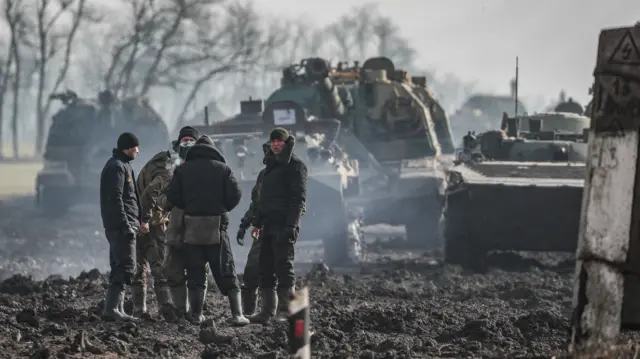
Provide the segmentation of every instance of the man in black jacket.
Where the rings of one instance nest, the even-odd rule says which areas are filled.
[[[184,211],[184,250],[186,260],[188,293],[191,310],[191,315],[193,323],[201,323],[204,319],[202,314],[206,293],[206,264],[208,263],[221,293],[228,296],[232,313],[231,324],[241,326],[249,323],[242,313],[241,296],[237,279],[227,230],[229,222],[227,214],[239,204],[241,197],[241,191],[237,181],[221,153],[214,147],[211,139],[203,135],[186,154],[185,162],[176,169],[166,193],[167,200],[176,207]]]
[[[110,320],[134,320],[135,318],[126,314],[124,308],[125,285],[131,285],[136,269],[136,236],[140,228],[140,208],[135,175],[130,162],[137,156],[139,143],[137,136],[132,133],[124,133],[119,136],[117,143],[117,148],[113,150],[113,155],[106,163],[101,174],[100,185],[100,193],[101,215],[105,232],[110,248],[109,254],[111,271],[110,276],[110,285],[107,291],[104,305],[103,318]]]
[[[286,313],[291,298],[295,292],[294,247],[299,231],[299,221],[305,210],[307,186],[307,166],[292,152],[295,142],[294,137],[289,135],[288,130],[281,128],[275,128],[270,135],[270,149],[267,153],[264,162],[266,166],[264,171],[255,222],[256,228],[261,228],[259,238],[261,242],[259,263],[261,278],[260,292],[261,298],[261,311],[254,316],[249,317],[250,321],[256,323],[265,323],[275,316],[277,308],[280,313]]]

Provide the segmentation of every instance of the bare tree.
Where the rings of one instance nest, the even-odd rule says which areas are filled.
[[[4,122],[4,113],[5,96],[9,90],[10,81],[12,80],[12,70],[14,59],[14,53],[13,48],[15,45],[14,36],[10,36],[10,40],[5,44],[2,45],[6,48],[6,51],[0,61],[1,61],[0,68],[0,159],[4,158],[4,140],[3,136]],[[14,17],[16,3],[11,1],[6,1],[4,5],[4,19],[8,25],[10,33],[13,34],[16,24]]]
[[[4,87],[2,97],[2,103],[4,106],[6,91],[10,89],[13,93],[11,114],[11,124],[13,155],[14,158],[19,158],[19,142],[18,124],[20,104],[21,86],[21,73],[22,69],[21,64],[21,48],[29,32],[29,28],[25,8],[25,3],[21,0],[5,0],[4,13],[4,18],[8,25],[10,34],[9,38],[10,44],[8,57],[5,64],[3,79],[3,83]]]
[[[83,21],[99,21],[98,17],[87,6],[87,0],[37,0],[34,9],[34,39],[30,40],[36,55],[37,88],[36,93],[36,131],[35,148],[36,154],[41,154],[43,149],[47,118],[53,101],[47,96],[45,92],[56,92],[66,79],[69,70],[77,33]],[[55,58],[59,57],[59,63],[55,63],[56,70],[52,69]]]
[[[176,61],[174,65],[183,62],[189,63],[195,68],[201,69],[187,78],[192,84],[176,123],[181,124],[185,121],[189,107],[202,87],[219,75],[233,73],[246,73],[252,71],[264,71],[261,67],[261,60],[269,50],[275,46],[279,38],[277,33],[266,31],[261,25],[259,17],[251,5],[243,5],[239,3],[231,3],[219,12],[217,18],[223,18],[221,22],[209,20],[205,23],[199,23],[197,42],[193,45],[202,44],[194,48],[192,53]]]

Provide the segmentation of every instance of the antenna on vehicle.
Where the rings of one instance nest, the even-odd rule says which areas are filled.
[[[204,122],[207,127],[208,126],[210,125],[209,119],[208,106],[205,106],[204,109],[204,117],[205,115]]]
[[[518,85],[519,71],[518,56],[516,56],[516,61],[515,80],[514,92],[515,104],[515,111],[514,116],[517,116],[518,112]]]

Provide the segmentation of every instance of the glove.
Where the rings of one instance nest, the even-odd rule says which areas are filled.
[[[285,238],[292,243],[296,243],[297,239],[297,232],[295,227],[289,226],[285,228],[283,233],[284,237]]]
[[[242,227],[240,227],[237,233],[236,240],[237,238],[237,242],[240,246],[244,246],[244,239],[246,232],[246,228]]]

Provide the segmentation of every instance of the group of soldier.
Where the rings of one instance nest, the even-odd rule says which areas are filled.
[[[132,321],[147,315],[147,272],[151,270],[159,314],[167,320],[185,318],[194,323],[202,323],[207,289],[207,278],[210,271],[221,294],[228,296],[231,313],[230,325],[241,326],[251,323],[265,323],[287,311],[288,305],[295,292],[294,247],[298,236],[300,218],[305,214],[307,170],[305,165],[293,152],[295,140],[284,128],[274,128],[268,142],[263,145],[265,167],[259,174],[251,195],[251,205],[243,217],[236,237],[238,244],[243,245],[247,230],[251,227],[252,243],[244,273],[242,291],[239,284],[228,234],[229,214],[239,204],[242,194],[239,184],[221,152],[215,146],[212,139],[189,126],[184,126],[169,150],[157,153],[141,170],[137,180],[130,162],[137,157],[140,143],[134,133],[121,133],[112,157],[106,162],[101,175],[100,190],[101,214],[108,243],[111,272],[102,315],[105,320]],[[130,285],[133,308],[132,316],[125,313],[124,304],[126,287]],[[259,288],[261,307],[256,314]]]

